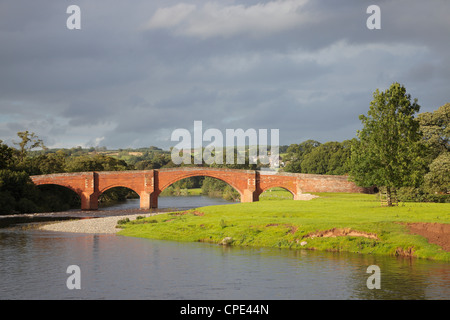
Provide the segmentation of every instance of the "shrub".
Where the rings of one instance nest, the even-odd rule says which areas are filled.
[[[121,219],[117,221],[117,224],[120,225],[125,224],[129,222],[130,222],[129,218],[123,218],[125,219]]]
[[[406,202],[427,202],[446,203],[450,203],[450,194],[438,194],[426,193],[423,189],[419,188],[409,187],[401,187],[397,192],[397,196],[399,201]]]
[[[16,207],[19,212],[26,213],[31,213],[39,211],[36,205],[34,202],[26,198],[21,198],[17,203]]]
[[[0,191],[0,215],[12,214],[14,211],[16,204],[16,202],[14,198],[9,192],[5,191]]]

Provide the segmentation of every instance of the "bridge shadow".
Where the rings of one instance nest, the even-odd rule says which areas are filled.
[[[138,194],[133,190],[129,188],[125,187],[113,187],[103,192],[99,197],[98,201],[98,205],[99,209],[114,207],[121,206],[119,205],[128,201],[126,200],[135,200],[129,203],[137,203],[137,208],[139,208],[139,202],[140,198]],[[133,208],[134,206],[127,205],[127,208]]]
[[[42,211],[48,212],[52,212],[63,211],[74,209],[79,209],[81,205],[81,200],[80,196],[76,192],[69,188],[60,185],[52,184],[47,184],[43,185],[38,185],[37,188],[39,193],[40,203]]]

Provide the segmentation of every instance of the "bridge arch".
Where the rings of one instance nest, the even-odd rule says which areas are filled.
[[[127,199],[131,199],[138,200],[140,199],[140,194],[133,189],[129,187],[124,184],[116,184],[118,185],[113,185],[106,187],[102,190],[98,192],[98,203],[99,207],[103,207],[108,206],[111,202],[113,203],[117,201],[123,201]]]
[[[124,183],[119,183],[115,184],[104,187],[100,190],[98,195],[100,196],[107,191],[112,189],[115,188],[125,188],[129,189],[133,191],[137,194],[139,195],[140,191],[134,186],[130,186]]]
[[[292,187],[280,184],[271,184],[273,185],[268,185],[263,187],[260,191],[259,195],[260,195],[266,191],[267,191],[274,188],[281,188],[291,193],[293,197],[295,197],[297,193],[297,190],[294,191]]]
[[[187,173],[181,174],[168,181],[164,183],[164,185],[159,187],[159,189],[158,194],[159,194],[173,184],[184,179],[194,177],[208,177],[212,178],[217,179],[224,182],[229,185],[239,193],[242,198],[244,192],[240,190],[233,182],[226,179],[217,174],[212,173],[208,173],[190,172],[191,173]]]
[[[57,182],[59,181],[55,181],[53,182],[49,182],[35,183],[37,187],[52,186],[62,187],[70,190],[77,194],[80,198],[82,194],[82,190],[79,189],[72,186],[68,184],[62,183]]]
[[[296,194],[294,193],[288,188],[284,186],[275,186],[271,187],[268,187],[263,190],[258,194],[258,198],[260,199],[263,197],[267,199],[267,198],[271,200],[295,200],[296,196]],[[283,193],[279,194],[279,190],[276,189],[281,189],[286,192],[290,195],[287,195]],[[273,193],[270,191],[274,191]]]

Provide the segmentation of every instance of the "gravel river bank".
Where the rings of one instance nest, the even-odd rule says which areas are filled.
[[[89,218],[84,218],[76,220],[65,221],[47,224],[42,225],[39,229],[49,231],[80,233],[109,234],[114,234],[122,229],[116,227],[119,220],[127,218],[130,220],[135,220],[137,216],[147,217],[156,215],[162,212],[158,212],[156,213],[142,213],[136,214],[118,215],[105,217]]]

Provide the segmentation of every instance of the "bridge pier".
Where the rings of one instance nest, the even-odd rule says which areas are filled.
[[[242,195],[241,196],[241,202],[252,202],[259,201],[259,195],[253,190],[249,189],[245,189]]]
[[[98,210],[98,199],[99,197],[97,193],[92,193],[92,194],[84,192],[82,192],[80,196],[81,200],[81,210]]]
[[[254,202],[259,200],[259,196],[257,192],[256,191],[259,184],[259,180],[256,171],[250,171],[250,170],[245,173],[247,173],[246,180],[246,186],[241,195],[241,202]]]
[[[158,208],[158,197],[155,192],[151,192],[151,193],[144,191],[143,190],[140,194],[140,209],[147,209]]]

